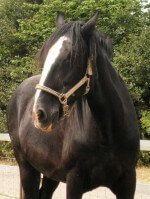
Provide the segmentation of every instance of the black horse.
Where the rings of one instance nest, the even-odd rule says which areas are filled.
[[[122,80],[115,71],[110,61],[111,57],[111,45],[108,38],[96,31],[95,27],[98,16],[98,13],[87,22],[77,21],[65,24],[63,14],[58,12],[56,21],[57,29],[46,42],[41,49],[38,55],[39,64],[43,66],[43,71],[41,76],[34,76],[25,80],[17,89],[13,95],[8,106],[7,114],[8,126],[15,154],[20,170],[21,182],[23,187],[25,199],[48,199],[52,198],[53,193],[60,181],[67,183],[67,199],[80,199],[84,193],[97,187],[101,186],[105,186],[111,189],[118,199],[133,199],[135,190],[136,180],[136,174],[135,169],[139,147],[139,135],[135,111],[132,101],[129,96],[127,89]],[[44,176],[41,187],[39,188],[41,172]]]

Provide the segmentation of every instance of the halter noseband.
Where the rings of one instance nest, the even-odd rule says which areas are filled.
[[[85,91],[84,95],[88,93],[90,89],[90,75],[91,77],[93,73],[92,70],[92,65],[91,61],[92,62],[90,58],[89,57],[88,62],[86,73],[84,77],[67,92],[65,93],[60,93],[52,89],[42,85],[38,84],[36,85],[35,89],[39,89],[43,91],[47,92],[55,96],[59,99],[59,101],[63,106],[63,112],[64,116],[68,116],[69,114],[69,107],[67,103],[68,98],[83,85],[86,83],[87,83],[85,90]]]

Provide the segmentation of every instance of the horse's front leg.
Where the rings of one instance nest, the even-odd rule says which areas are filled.
[[[71,171],[67,176],[67,199],[81,199],[84,192],[83,189],[84,191],[84,181],[82,176],[75,170]]]
[[[126,171],[120,180],[118,180],[118,182],[112,187],[112,191],[116,194],[116,198],[119,199],[134,199],[135,190],[136,184],[136,173],[134,167],[133,169]]]
[[[28,162],[24,162],[20,164],[19,163],[20,174],[21,182],[23,190],[23,192],[22,199],[39,199],[39,188],[40,180],[40,176],[39,172],[37,172]]]
[[[43,177],[42,186],[40,190],[40,199],[51,199],[53,194],[59,183],[59,182],[53,180],[44,176]]]

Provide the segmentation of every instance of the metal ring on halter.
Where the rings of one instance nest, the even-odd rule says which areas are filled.
[[[65,104],[67,104],[67,96],[66,98],[65,94],[60,94],[59,98],[58,96],[60,103],[64,105]]]

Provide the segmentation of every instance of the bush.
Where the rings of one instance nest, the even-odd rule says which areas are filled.
[[[149,167],[150,165],[150,152],[140,152],[139,156],[138,165],[139,166],[144,166]]]
[[[1,142],[0,145],[0,157],[4,157],[9,159],[10,158],[14,158],[14,156],[12,148],[11,143],[7,142]]]
[[[142,133],[142,137],[143,135],[142,139],[150,139],[150,111],[144,111],[143,110],[142,115],[140,119],[140,122],[142,129],[141,128]]]

